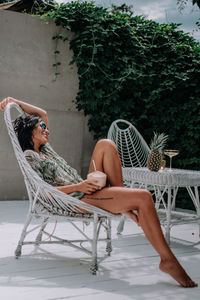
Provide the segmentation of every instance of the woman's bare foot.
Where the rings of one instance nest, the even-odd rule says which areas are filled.
[[[177,260],[172,258],[171,260],[161,260],[159,267],[161,271],[167,273],[173,277],[181,286],[186,287],[196,287],[199,285],[193,281],[188,275]]]

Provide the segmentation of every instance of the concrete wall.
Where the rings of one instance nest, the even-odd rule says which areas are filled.
[[[88,131],[87,124],[87,120],[82,113],[77,111],[72,101],[76,96],[78,89],[78,83],[77,70],[75,66],[69,66],[73,53],[69,49],[69,42],[59,42],[58,49],[61,53],[58,58],[62,63],[59,69],[61,75],[53,82],[55,69],[51,66],[54,62],[55,41],[51,37],[62,29],[56,27],[52,21],[47,25],[40,18],[14,12],[0,10],[0,99],[9,96],[26,101],[30,103],[41,107],[48,111],[50,126],[50,142],[55,150],[85,177],[87,172],[90,158],[94,143],[92,136]],[[26,199],[27,197],[22,177],[18,168],[17,164],[5,126],[2,112],[0,112],[0,200],[9,199]],[[68,33],[71,39],[72,34]]]

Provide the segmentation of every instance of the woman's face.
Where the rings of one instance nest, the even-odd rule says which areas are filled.
[[[47,128],[45,123],[42,121],[40,122],[39,122],[33,130],[32,135],[32,141],[33,139],[34,146],[39,147],[42,145],[46,144],[48,141],[49,136],[49,132],[48,128]]]

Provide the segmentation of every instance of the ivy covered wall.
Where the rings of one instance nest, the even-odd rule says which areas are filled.
[[[102,7],[98,7],[91,3],[77,1],[66,4],[57,5],[46,16],[54,19],[57,25],[70,30],[74,33],[74,37],[70,44],[74,54],[71,64],[76,63],[78,67],[79,85],[79,91],[75,100],[78,110],[83,110],[85,115],[89,115],[89,129],[94,132],[97,139],[106,136],[111,122],[118,118],[127,119],[135,125],[149,143],[154,131],[167,133],[169,137],[168,147],[180,149],[180,155],[174,162],[175,167],[199,169],[200,163],[200,140],[199,136],[200,128],[200,45],[191,36],[179,30],[178,24],[159,24],[139,16],[134,16],[127,6],[114,7],[110,10]],[[68,40],[65,34],[54,36],[54,39]],[[57,64],[54,64],[58,70],[63,61],[59,61],[59,52],[57,52]]]

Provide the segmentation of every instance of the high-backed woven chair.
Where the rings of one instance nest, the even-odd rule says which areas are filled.
[[[148,155],[150,151],[149,147],[142,136],[135,127],[129,122],[125,120],[119,119],[113,122],[110,127],[108,133],[107,138],[112,140],[116,144],[117,148],[120,158],[122,166],[122,174],[125,167],[145,167],[146,165]],[[117,230],[118,234],[122,232],[124,227],[124,221],[125,217],[122,216]],[[137,187],[131,182],[126,180],[125,176],[123,176],[124,182],[126,186],[131,187]]]
[[[125,120],[120,119],[113,122],[110,127],[108,133],[107,137],[113,141],[114,141],[117,147],[119,155],[121,160],[122,168],[131,167],[142,167],[146,166],[147,157],[150,151],[149,147],[142,136],[135,127],[129,122]]]
[[[30,166],[25,157],[13,128],[13,122],[11,118],[11,108],[17,109],[20,115],[24,113],[18,105],[14,103],[9,103],[6,108],[4,115],[5,121],[18,163],[23,174],[29,200],[29,209],[26,221],[23,229],[15,253],[17,259],[20,255],[21,257],[22,246],[33,244],[33,245],[52,244],[56,243],[70,246],[80,250],[92,257],[90,272],[95,275],[98,268],[97,243],[100,240],[106,241],[106,250],[107,254],[105,257],[112,251],[111,240],[111,218],[120,218],[118,216],[83,202],[82,201],[65,194],[42,180],[38,175]],[[72,224],[82,236],[82,239],[74,240],[63,239],[54,234],[47,232],[46,227],[47,224],[52,218],[57,220],[61,219]],[[78,221],[86,221],[93,224],[93,236],[89,237],[83,230],[81,222],[80,227],[75,222]],[[40,224],[28,230],[28,228],[34,218],[38,219]],[[99,234],[102,227],[106,230],[106,235],[104,239],[99,238]],[[35,239],[27,240],[27,236],[35,230],[37,230]],[[89,248],[84,246],[85,242],[89,243]],[[52,240],[47,241],[46,237],[50,237]]]

